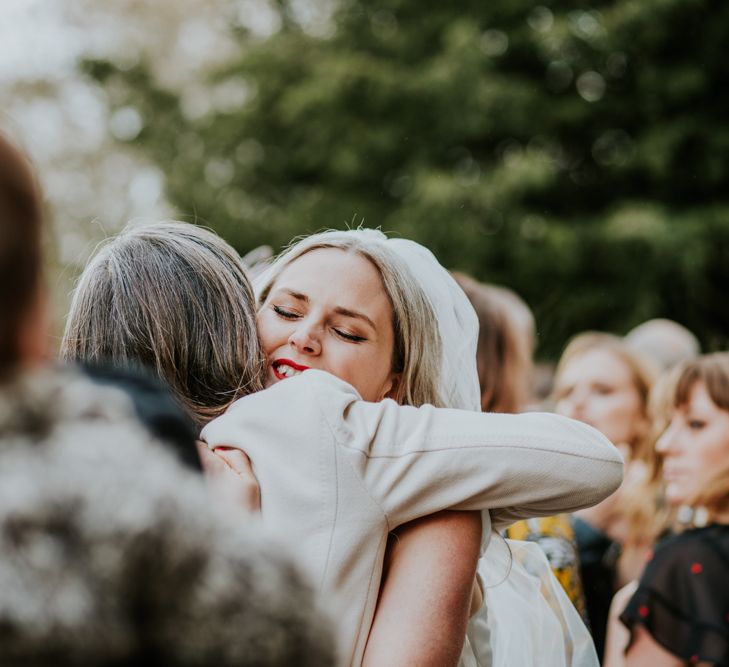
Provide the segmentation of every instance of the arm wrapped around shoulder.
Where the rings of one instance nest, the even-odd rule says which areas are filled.
[[[386,512],[391,527],[443,509],[489,509],[496,529],[520,519],[569,512],[596,504],[615,491],[623,479],[623,461],[621,455],[608,439],[595,429],[580,422],[553,414],[531,413],[516,415],[481,413],[424,406],[420,408],[404,407],[388,400],[376,404],[353,400],[344,412],[344,423],[334,430],[371,492]]]

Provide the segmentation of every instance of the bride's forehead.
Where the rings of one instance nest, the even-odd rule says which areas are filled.
[[[359,252],[347,249],[333,248],[316,248],[301,255],[289,263],[281,272],[276,282],[277,285],[285,281],[295,280],[314,284],[335,281],[331,286],[342,285],[347,285],[351,288],[351,284],[376,289],[384,289],[382,277],[379,270],[372,261]]]

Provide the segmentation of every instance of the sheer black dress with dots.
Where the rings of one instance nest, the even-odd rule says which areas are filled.
[[[692,664],[698,663],[729,667],[729,526],[713,524],[706,527],[689,530],[669,539],[658,547],[647,565],[636,592],[619,618],[631,630],[638,624],[643,626],[656,642],[678,657]]]

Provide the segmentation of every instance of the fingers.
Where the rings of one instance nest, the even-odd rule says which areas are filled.
[[[197,445],[204,473],[212,493],[222,504],[238,506],[248,513],[258,511],[260,507],[260,489],[249,459],[244,452],[237,449],[220,447],[211,452],[206,443],[198,441]]]
[[[253,471],[250,460],[246,454],[238,449],[224,448],[215,448],[215,454],[220,457],[239,478],[241,485],[241,494],[250,510],[256,511],[260,509],[260,487]]]
[[[222,459],[210,450],[205,442],[197,439],[196,445],[198,453],[204,473],[212,475],[219,473],[226,464],[222,460]]]

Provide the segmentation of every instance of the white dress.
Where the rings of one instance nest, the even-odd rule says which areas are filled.
[[[552,414],[499,415],[457,410],[399,406],[389,399],[378,403],[363,402],[352,386],[324,372],[311,370],[237,401],[226,414],[210,423],[201,434],[211,447],[225,445],[239,448],[249,455],[261,489],[261,516],[264,527],[296,556],[319,590],[335,600],[337,624],[343,665],[360,665],[375,609],[388,533],[399,525],[443,509],[489,510],[496,526],[524,518],[573,511],[600,501],[616,489],[622,478],[622,459],[611,443],[594,428]]]
[[[505,539],[495,535],[486,555],[480,559],[478,567],[479,575],[485,583],[484,605],[470,621],[460,665],[464,667],[509,667],[516,664],[522,667],[598,667],[599,662],[592,638],[582,619],[553,573],[544,553],[536,543]]]

